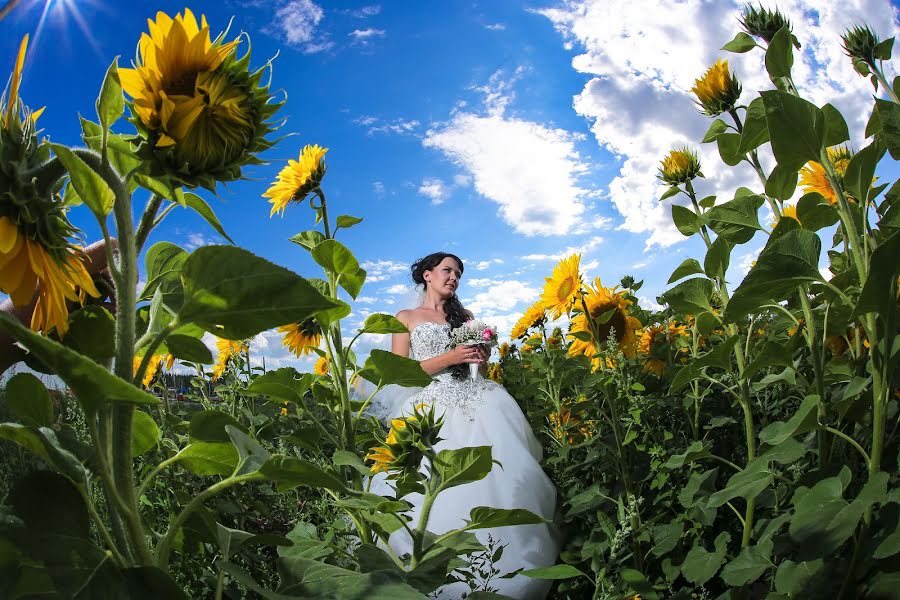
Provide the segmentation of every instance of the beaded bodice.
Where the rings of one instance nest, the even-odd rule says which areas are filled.
[[[451,372],[445,369],[433,375],[435,382],[425,388],[417,397],[418,401],[436,402],[447,408],[457,408],[473,420],[475,406],[482,401],[481,393],[490,383],[481,378],[473,380],[468,378],[462,379],[455,378]],[[410,358],[421,361],[433,358],[447,352],[449,345],[449,323],[423,322],[414,327],[410,335]]]

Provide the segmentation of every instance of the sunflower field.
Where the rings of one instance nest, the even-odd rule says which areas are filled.
[[[61,146],[41,137],[39,115],[18,94],[28,39],[24,38],[0,107],[0,288],[20,310],[34,303],[28,321],[0,311],[0,330],[16,341],[30,370],[13,374],[0,397],[0,597],[12,599],[301,598],[398,600],[428,598],[444,583],[465,581],[473,599],[502,598],[491,585],[500,548],[480,543],[473,530],[543,522],[530,511],[475,507],[464,527],[437,535],[428,531],[429,508],[443,490],[481,479],[494,467],[489,446],[434,451],[443,423],[428,405],[385,426],[365,410],[386,384],[415,387],[432,381],[416,361],[376,349],[361,361],[353,350],[361,335],[406,332],[394,316],[374,313],[354,332],[342,326],[367,278],[356,257],[337,237],[364,219],[336,212],[325,196],[327,147],[306,144],[264,193],[272,214],[306,223],[291,241],[321,269],[302,276],[233,245],[206,246],[190,252],[166,241],[144,248],[150,232],[177,206],[195,211],[230,242],[212,207],[195,192],[241,178],[277,140],[281,102],[270,90],[272,63],[252,67],[248,38],[219,33],[188,10],[149,21],[131,69],[112,63],[99,89],[95,120],[81,117],[83,147]],[[747,6],[726,52],[762,52],[772,87],[740,106],[741,84],[722,59],[698,78],[692,91],[711,124],[702,144],[713,144],[730,168],[745,162],[758,174],[758,184],[720,197],[703,195],[701,164],[694,149],[677,148],[661,159],[659,174],[679,232],[700,238],[707,252],[678,266],[654,309],[641,307],[636,295],[642,284],[627,276],[612,287],[583,278],[577,254],[560,262],[487,371],[518,400],[544,446],[545,465],[560,495],[557,523],[564,547],[557,564],[521,574],[554,581],[552,599],[707,599],[900,598],[900,493],[898,482],[900,186],[874,174],[900,155],[899,85],[882,74],[893,47],[860,24],[844,32],[843,47],[859,75],[871,79],[876,95],[865,133],[852,136],[839,110],[801,98],[791,76],[796,39],[784,14]],[[276,327],[294,354],[317,357],[312,373],[251,367],[248,339]],[[66,212],[81,203],[89,208],[104,235],[109,275],[95,273]],[[741,282],[725,281],[733,249],[763,236],[766,246]],[[370,493],[371,476],[382,472],[397,484],[394,498]],[[403,528],[413,541],[411,553],[398,557],[385,541]],[[424,494],[423,510],[415,523],[405,517],[408,492]],[[59,377],[65,389],[48,391],[34,371]],[[216,335],[217,357],[200,339]],[[176,379],[183,384],[183,397],[171,397]],[[137,213],[134,198],[150,196]]]

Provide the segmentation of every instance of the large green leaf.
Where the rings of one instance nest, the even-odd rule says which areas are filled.
[[[582,576],[592,581],[592,578],[572,565],[566,564],[558,564],[553,566],[524,570],[519,574],[529,577],[538,579],[555,580],[568,579],[573,577]]]
[[[666,292],[662,296],[666,303],[677,313],[684,314],[699,315],[706,312],[711,312],[710,297],[713,290],[712,282],[705,278],[692,278],[680,283]]]
[[[823,142],[826,147],[836,146],[850,139],[850,133],[846,121],[840,112],[831,104],[828,103],[821,108],[825,121],[825,130]]]
[[[192,336],[180,334],[171,334],[165,339],[165,344],[168,351],[174,358],[190,362],[204,364],[209,364],[213,362],[213,357],[208,347],[202,340]]]
[[[507,526],[537,524],[545,523],[545,519],[527,510],[521,509],[504,509],[479,506],[470,510],[469,522],[466,527],[470,530],[503,527]]]
[[[216,475],[229,476],[234,472],[239,460],[238,453],[234,445],[230,443],[220,442],[193,441],[179,453],[179,460],[183,466],[197,475],[206,476]]]
[[[705,218],[711,229],[721,236],[736,244],[742,244],[748,242],[757,231],[763,230],[758,221],[758,213],[759,209],[765,201],[763,197],[758,195],[737,196],[732,200],[715,206],[705,213]]]
[[[220,235],[233,244],[235,243],[227,234],[219,221],[212,208],[200,196],[189,192],[184,194],[184,198],[186,206],[192,209],[210,224]]]
[[[385,571],[363,574],[310,559],[281,557],[278,561],[278,569],[283,581],[277,592],[293,597],[350,600],[424,600],[424,594],[402,581],[400,574]]]
[[[10,411],[15,416],[25,425],[31,427],[50,427],[53,422],[53,407],[50,395],[43,383],[36,377],[30,373],[23,372],[16,374],[7,381],[5,392],[5,400]]]
[[[79,485],[87,486],[87,472],[76,456],[61,445],[54,431],[48,428],[32,428],[16,423],[1,423],[0,428],[0,438],[12,442],[33,453],[61,473]]]
[[[112,209],[115,202],[115,194],[103,178],[70,149],[65,146],[57,144],[49,144],[68,173],[71,183],[78,195],[91,210],[99,220],[104,220]]]
[[[308,230],[291,237],[289,241],[293,242],[311,251],[320,243],[326,240],[325,235],[317,230]]]
[[[720,576],[730,587],[742,587],[756,580],[768,569],[774,566],[770,559],[774,545],[772,539],[767,539],[754,546],[746,546],[735,559],[725,565]]]
[[[165,282],[178,282],[184,265],[189,255],[185,250],[169,242],[158,242],[149,248],[145,256],[145,264],[147,283],[139,295],[140,299],[148,300],[153,297],[157,289]]]
[[[408,333],[409,331],[405,325],[395,317],[388,314],[376,313],[368,316],[363,326],[359,331],[362,333],[381,334]]]
[[[291,367],[285,367],[277,370],[268,372],[255,378],[247,389],[247,393],[264,395],[276,400],[289,401],[303,407],[304,397],[315,380],[315,375],[309,373],[301,374]]]
[[[808,432],[816,428],[817,418],[817,408],[819,399],[817,395],[810,395],[805,398],[792,417],[786,422],[772,422],[760,431],[759,438],[761,443],[773,446],[778,446],[790,437]]]
[[[46,337],[33,332],[21,324],[18,320],[4,312],[0,312],[0,327],[17,340],[63,380],[74,393],[80,404],[87,414],[93,416],[100,407],[109,403],[144,404],[156,404],[160,401],[150,394],[119,378],[90,359]]]
[[[118,71],[118,57],[116,57],[108,69],[102,84],[100,93],[96,105],[98,117],[103,128],[108,130],[122,115],[125,107],[125,103]]]
[[[44,535],[62,535],[86,539],[91,537],[90,516],[81,494],[73,483],[69,479],[51,471],[37,470],[26,474],[15,481],[5,502],[11,505],[16,515],[24,521],[31,534]]]
[[[311,251],[312,258],[321,266],[338,277],[339,284],[355,299],[358,295],[365,280],[366,272],[360,266],[358,261],[349,249],[336,240],[328,239],[316,245]]]
[[[814,192],[803,195],[797,203],[797,216],[803,228],[808,230],[815,231],[834,225],[840,218],[836,208],[832,205],[819,193]]]
[[[818,161],[824,144],[825,126],[825,118],[821,110],[812,103],[786,92],[773,90],[761,92],[766,111],[766,117],[771,140],[771,146],[777,162],[783,169],[797,171],[809,161]]]
[[[231,439],[227,433],[226,426],[231,426],[246,431],[246,428],[238,422],[235,418],[228,414],[217,410],[204,410],[192,414],[190,422],[189,433],[191,441],[218,442],[230,443]]]
[[[717,147],[722,161],[729,166],[736,166],[744,159],[745,155],[740,152],[741,136],[737,133],[721,133],[716,138]]]
[[[853,313],[854,318],[867,313],[876,312],[885,317],[895,310],[897,284],[896,280],[900,270],[900,263],[897,259],[900,254],[900,231],[895,233],[881,243],[872,254],[869,272]]]
[[[730,261],[730,257],[733,246],[725,237],[718,237],[712,244],[708,250],[704,260],[704,267],[706,275],[713,280],[718,277],[723,278],[728,268]]]
[[[791,560],[786,560],[779,565],[774,579],[776,590],[781,593],[786,594],[802,594],[807,588],[810,581],[815,578],[818,578],[825,564],[821,558],[817,560],[797,563]]]
[[[766,112],[765,107],[761,98],[757,97],[748,105],[744,123],[741,133],[741,139],[738,153],[745,154],[769,141],[769,134],[766,119]]]
[[[812,281],[823,281],[818,266],[821,244],[820,238],[812,231],[798,229],[789,232],[769,243],[760,254],[755,264],[734,293],[725,310],[726,319],[733,322],[757,310],[762,305],[785,300],[797,293],[798,286]]]
[[[240,428],[230,425],[226,425],[225,430],[238,452],[239,458],[239,463],[234,475],[243,475],[257,472],[262,466],[268,462],[272,455],[258,442],[247,434]]]
[[[691,462],[705,458],[708,458],[711,454],[707,446],[704,442],[698,440],[691,443],[689,447],[682,453],[671,456],[665,464],[665,468],[670,469],[678,469]]]
[[[693,380],[698,378],[706,368],[716,368],[727,371],[731,368],[731,360],[733,348],[738,342],[738,336],[733,336],[696,359],[690,361],[677,372],[671,384],[671,392],[676,392]]]
[[[875,113],[880,124],[880,129],[878,136],[886,146],[891,156],[895,160],[900,160],[900,105],[894,102],[876,97],[875,104]]]
[[[158,426],[151,416],[145,412],[140,410],[133,411],[132,426],[133,433],[132,438],[132,452],[134,456],[139,456],[156,446],[160,434],[160,430]]]
[[[424,387],[431,383],[432,377],[425,372],[418,361],[383,350],[373,349],[365,363],[365,368],[360,374],[366,379],[379,386],[394,384],[406,387]]]
[[[753,37],[744,32],[739,32],[731,41],[721,48],[723,50],[735,53],[744,53],[749,51],[758,46],[757,45]]]
[[[793,353],[791,348],[783,343],[767,341],[757,353],[750,364],[746,366],[743,373],[743,377],[750,380],[760,372],[771,367],[779,366],[784,367],[793,367]]]
[[[677,229],[684,235],[688,237],[699,232],[704,222],[702,217],[697,215],[693,210],[677,204],[671,204],[672,219]]]
[[[793,195],[796,189],[798,182],[798,171],[788,168],[786,168],[779,164],[776,164],[766,181],[765,191],[768,196],[784,201],[790,199]]]
[[[480,446],[440,450],[434,461],[434,468],[441,480],[441,490],[483,479],[491,471],[493,464],[491,446]]]
[[[666,524],[653,526],[652,535],[654,545],[651,551],[654,556],[660,557],[674,550],[681,538],[684,531],[685,525],[684,521],[677,520]]]
[[[182,273],[185,301],[179,313],[180,321],[195,323],[220,337],[235,340],[244,339],[274,327],[303,321],[319,311],[334,307],[336,303],[321,294],[305,279],[286,269],[273,264],[243,249],[227,246],[205,246],[192,253],[183,266]]]
[[[713,577],[719,569],[727,552],[727,545],[730,540],[730,533],[722,531],[714,541],[715,548],[714,552],[709,552],[699,543],[692,547],[686,556],[681,567],[682,573],[686,580],[697,585],[703,585]]]
[[[280,455],[274,455],[264,463],[258,471],[266,478],[277,482],[278,490],[283,491],[295,488],[302,485],[339,491],[345,491],[344,482],[326,471],[314,463],[298,458]]]
[[[771,80],[778,85],[779,78],[786,78],[791,76],[791,71],[793,64],[793,41],[790,26],[786,25],[774,34],[769,42],[765,55],[765,66]]]
[[[687,258],[673,271],[667,283],[670,284],[683,278],[691,275],[704,273],[703,268],[697,260],[693,258]]]
[[[105,308],[98,306],[86,306],[70,314],[69,319],[69,329],[62,343],[79,353],[88,357],[100,364],[104,364],[114,356],[115,350],[114,340],[115,328],[115,322],[112,316]]]
[[[725,488],[711,495],[708,504],[712,507],[718,507],[735,498],[740,497],[747,499],[754,497],[773,483],[774,477],[769,469],[768,460],[759,458],[752,462],[744,469],[734,474],[728,481]]]
[[[869,196],[875,174],[876,166],[885,153],[885,146],[876,140],[852,156],[842,180],[845,190],[860,202],[865,202]]]

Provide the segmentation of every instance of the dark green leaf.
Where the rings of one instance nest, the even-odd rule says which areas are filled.
[[[543,518],[527,510],[521,509],[503,509],[480,506],[471,509],[468,523],[466,528],[472,530],[479,529],[494,528],[518,525],[541,524],[546,522]]]
[[[672,204],[671,209],[673,221],[677,229],[684,235],[689,237],[695,233],[699,232],[703,220],[692,210],[677,204]]]
[[[849,129],[841,113],[832,105],[829,103],[823,106],[821,110],[825,120],[825,129],[823,143],[825,147],[829,147],[836,146],[850,139]]]
[[[422,368],[418,361],[383,350],[373,349],[366,361],[363,377],[379,386],[394,384],[406,387],[424,387],[431,383],[432,379]]]
[[[786,560],[780,564],[775,576],[775,587],[778,592],[786,594],[800,594],[807,589],[809,582],[815,578],[818,578],[824,566],[823,560],[819,559],[818,560],[796,563],[790,560]]]
[[[79,485],[87,486],[87,472],[76,456],[61,446],[53,430],[48,428],[31,428],[15,423],[1,423],[0,428],[0,438],[17,444],[33,453],[74,482]]]
[[[99,220],[104,220],[112,209],[115,201],[115,194],[103,178],[67,147],[59,144],[49,144],[67,171],[71,182],[79,196],[91,210]]]
[[[69,314],[69,329],[62,343],[79,353],[88,357],[98,363],[103,364],[110,360],[114,354],[114,342],[115,322],[113,317],[105,308],[98,306],[87,306]]]
[[[742,132],[738,153],[745,154],[757,148],[763,144],[769,141],[769,134],[767,126],[765,107],[761,98],[757,97],[748,105]]]
[[[582,576],[592,581],[592,578],[573,566],[568,564],[558,564],[550,567],[546,567],[526,570],[521,571],[520,574],[527,577],[540,579],[553,580],[568,579],[573,577]]]
[[[88,415],[93,416],[102,405],[109,403],[144,404],[156,404],[160,401],[150,394],[117,377],[101,366],[84,356],[28,329],[12,316],[0,311],[0,327],[17,340],[63,380],[74,393],[82,407]]]
[[[885,151],[884,145],[876,141],[853,155],[842,179],[845,190],[860,202],[865,202],[872,186],[876,166],[883,156]]]
[[[790,420],[786,422],[777,422],[771,423],[761,430],[759,434],[760,442],[772,446],[778,446],[790,437],[808,432],[816,428],[817,418],[818,395],[808,395],[802,402]]]
[[[636,593],[641,599],[652,600],[658,600],[659,596],[652,585],[642,573],[634,569],[625,568],[620,571],[621,578],[628,586],[628,591]]]
[[[721,133],[716,138],[717,145],[721,159],[729,166],[736,166],[742,161],[745,155],[740,153],[741,135],[736,133]]]
[[[816,231],[834,225],[840,218],[838,213],[834,206],[829,203],[821,194],[814,192],[806,194],[799,199],[797,206],[797,215],[803,228],[812,231]]]
[[[266,478],[277,482],[279,492],[295,488],[301,485],[328,489],[335,491],[345,491],[345,484],[332,474],[328,473],[312,462],[293,457],[278,455],[273,455],[259,470],[260,474]]]
[[[772,150],[778,163],[783,169],[797,171],[809,161],[818,161],[822,150],[825,130],[825,119],[823,113],[814,104],[786,92],[772,90],[761,92],[766,111],[766,117],[771,139]]]
[[[441,479],[441,490],[483,479],[490,472],[493,465],[491,446],[479,446],[477,447],[467,447],[449,450],[440,450],[434,462],[434,467]]]
[[[255,378],[247,389],[247,393],[264,395],[276,400],[293,402],[299,406],[303,406],[303,400],[315,379],[315,375],[308,373],[300,375],[293,367],[285,367],[274,371],[270,371]]]
[[[30,373],[23,372],[16,374],[7,381],[5,392],[5,399],[10,412],[25,425],[31,427],[51,427],[53,422],[53,407],[50,395],[46,388],[40,380]]]
[[[332,461],[335,466],[348,466],[365,476],[369,476],[371,472],[369,467],[365,465],[362,459],[356,453],[345,450],[335,450]]]
[[[311,251],[320,243],[326,239],[323,233],[316,230],[307,230],[289,238],[289,241],[293,242]]]
[[[768,448],[761,453],[760,457],[768,461],[775,461],[781,464],[789,464],[798,460],[806,454],[807,450],[805,446],[800,442],[792,438],[788,438],[776,446]]]
[[[157,600],[163,598],[170,600],[189,600],[183,591],[168,573],[156,567],[143,566],[123,569],[121,573],[125,580],[128,592],[126,596],[132,600]]]
[[[241,340],[277,326],[300,322],[319,311],[334,307],[336,303],[321,294],[306,280],[290,271],[271,263],[240,248],[225,246],[208,246],[197,249],[185,262],[182,272],[185,301],[179,313],[180,321],[195,323],[224,339]]]
[[[773,170],[766,180],[766,194],[771,197],[784,201],[790,199],[793,195],[796,189],[798,181],[798,171],[783,168],[780,164],[776,164]]]
[[[793,40],[789,25],[785,25],[773,36],[766,49],[765,60],[766,69],[772,81],[777,84],[776,79],[784,77],[790,77],[793,64]]]
[[[742,587],[757,580],[768,568],[774,566],[770,560],[774,543],[770,538],[754,546],[748,546],[742,549],[739,555],[722,569],[721,577],[729,586]]]
[[[728,268],[730,260],[730,256],[733,246],[725,237],[718,237],[712,244],[707,252],[704,262],[704,267],[706,275],[712,279],[719,278],[723,278]]]
[[[226,425],[238,428],[244,428],[234,417],[226,413],[214,410],[204,410],[193,414],[191,418],[189,432],[191,441],[217,442],[230,443],[231,439],[225,429]]]
[[[335,240],[328,239],[316,245],[311,252],[313,259],[321,266],[338,277],[339,284],[355,299],[358,295],[365,280],[366,272],[359,265],[358,261],[349,249]]]
[[[745,379],[750,380],[757,374],[763,370],[774,366],[789,367],[793,366],[792,352],[791,348],[782,343],[772,342],[767,341],[756,355],[753,360],[745,369],[743,375]]]
[[[710,126],[701,142],[704,143],[708,143],[716,140],[720,134],[727,132],[731,128],[721,119],[715,119]],[[675,194],[679,189],[675,186]],[[666,198],[664,196],[661,200]]]
[[[891,101],[878,98],[875,101],[875,112],[873,116],[877,115],[880,127],[880,133],[877,137],[881,139],[886,146],[891,156],[895,160],[900,160],[900,105]]]
[[[376,313],[368,316],[360,332],[375,334],[409,333],[409,331],[405,325],[395,317],[388,314]]]
[[[693,278],[680,283],[663,294],[663,298],[677,313],[697,315],[706,312],[711,312],[712,310],[709,300],[713,290],[711,281],[705,278]]]
[[[231,443],[217,442],[193,441],[179,453],[179,459],[183,466],[197,475],[206,476],[217,475],[228,476],[232,474],[237,466],[239,457],[235,448]]]
[[[717,345],[711,350],[698,358],[691,361],[679,370],[673,379],[671,386],[671,391],[676,392],[691,381],[699,377],[705,368],[716,368],[727,371],[731,368],[732,351],[738,340],[737,336],[733,336],[722,343]]]
[[[103,128],[108,130],[122,115],[124,111],[125,105],[123,94],[118,71],[118,57],[116,57],[108,69],[102,84],[100,94],[96,103],[98,117]]]
[[[208,347],[198,338],[191,336],[179,334],[171,334],[166,338],[165,343],[169,352],[177,359],[195,363],[210,364],[213,362],[213,357]]]
[[[157,424],[149,414],[140,410],[135,410],[132,419],[132,455],[139,456],[155,447],[160,435],[160,430]]]
[[[719,569],[727,552],[727,545],[730,540],[730,534],[722,531],[715,540],[715,552],[709,552],[699,543],[690,549],[680,569],[686,580],[697,585],[703,585],[713,577]]]
[[[234,245],[234,241],[228,236],[211,207],[199,196],[190,192],[184,194],[185,205],[193,210],[197,213],[213,227],[216,232]]]
[[[169,242],[159,242],[150,247],[147,251],[145,258],[145,263],[147,282],[138,299],[151,299],[159,286],[165,281],[179,281],[182,269],[189,255],[185,250]]]
[[[72,482],[61,475],[50,471],[38,470],[24,475],[16,480],[6,500],[12,507],[16,515],[24,521],[31,535],[62,535],[86,539],[91,538],[90,517],[81,494]]]
[[[401,580],[399,575],[384,571],[362,574],[317,561],[303,558],[282,558],[278,562],[278,568],[282,578],[282,586],[279,591],[291,597],[350,600],[422,600],[423,594]],[[267,600],[282,600],[273,596],[266,596]]]
[[[689,275],[700,274],[704,273],[703,268],[697,260],[693,258],[687,258],[673,272],[666,284],[670,284]]]
[[[339,215],[336,220],[335,233],[338,229],[345,228],[349,228],[363,221],[364,219],[348,215]]]
[[[251,437],[240,428],[229,425],[225,425],[225,429],[233,444],[237,450],[239,455],[239,463],[234,475],[241,475],[254,473],[260,470],[261,467],[269,461],[271,455],[261,444]]]
[[[768,460],[757,458],[744,469],[732,475],[723,489],[711,495],[708,504],[712,507],[718,507],[735,498],[740,497],[747,499],[754,497],[772,484],[774,478],[768,467]]]
[[[879,244],[872,254],[869,272],[853,313],[854,318],[874,311],[885,316],[895,309],[897,284],[896,279],[900,271],[900,263],[897,259],[900,254],[900,232],[894,232],[891,236]]]
[[[651,551],[654,556],[659,557],[669,553],[677,546],[684,532],[685,525],[683,521],[673,521],[667,524],[657,525],[652,528],[652,536],[654,545]]]
[[[700,459],[707,458],[711,455],[707,447],[703,442],[698,440],[693,442],[683,453],[671,456],[664,466],[668,469],[675,469],[680,468],[686,464]]]
[[[763,229],[760,225],[758,219],[758,210],[765,201],[763,197],[755,195],[737,196],[732,200],[713,207],[704,215],[711,229],[721,236],[736,244],[742,244],[750,240],[756,232]]]
[[[659,199],[660,203],[661,202],[680,193],[681,189],[676,186],[670,186],[663,194]]]
[[[756,47],[757,45],[755,41],[751,36],[744,32],[739,32],[733,39],[721,48],[723,50],[735,53],[744,53],[749,51]]]

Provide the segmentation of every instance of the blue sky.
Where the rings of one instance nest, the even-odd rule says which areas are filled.
[[[478,315],[506,330],[536,297],[557,259],[580,250],[586,274],[612,286],[626,273],[647,281],[640,293],[649,303],[664,290],[669,273],[687,256],[702,256],[699,245],[680,236],[671,225],[668,206],[656,202],[662,190],[655,178],[657,163],[673,145],[696,144],[710,122],[696,112],[689,91],[694,79],[720,56],[728,58],[744,84],[746,102],[756,90],[770,88],[761,66],[762,53],[734,56],[716,50],[736,33],[739,3],[662,0],[634,2],[544,0],[540,2],[331,2],[307,0],[198,2],[189,8],[206,16],[214,33],[225,28],[233,17],[229,39],[245,31],[252,41],[255,66],[274,56],[273,88],[287,95],[283,133],[294,133],[263,156],[271,164],[245,170],[246,180],[220,187],[218,197],[204,192],[231,237],[241,246],[307,276],[316,276],[315,265],[286,238],[312,226],[312,212],[297,206],[272,219],[262,194],[282,166],[309,142],[329,147],[325,187],[332,214],[353,214],[366,220],[342,236],[370,273],[350,321],[352,327],[369,312],[394,312],[415,302],[407,267],[414,259],[439,249],[458,253],[467,263],[460,296]],[[184,3],[95,0],[24,0],[0,25],[0,71],[9,72],[21,36],[32,34],[21,96],[32,107],[48,106],[39,123],[55,142],[79,144],[78,114],[93,118],[96,93],[113,56],[128,65],[147,20],[159,9],[172,15],[184,9]],[[898,33],[897,8],[885,0],[847,2],[793,0],[780,3],[805,47],[794,72],[801,87],[816,103],[833,102],[845,113],[852,131],[861,132],[871,98],[871,86],[854,73],[837,40],[844,26],[865,18],[884,38]],[[224,241],[197,216],[176,209],[149,240],[168,240],[188,248]],[[729,170],[719,163],[714,148],[704,147],[702,194],[717,193],[726,200],[740,184],[758,188],[750,170]],[[295,363],[272,333],[254,341],[255,354],[275,366]],[[734,251],[731,278],[735,285],[764,242],[757,238]],[[99,236],[95,222],[84,207],[70,213],[89,241]]]

